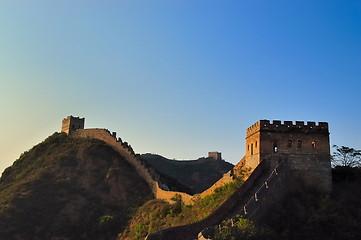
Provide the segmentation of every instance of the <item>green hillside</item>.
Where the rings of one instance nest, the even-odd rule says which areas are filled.
[[[131,221],[125,231],[120,234],[118,240],[142,240],[149,234],[170,227],[188,224],[202,220],[208,216],[217,208],[228,199],[243,182],[242,180],[237,179],[218,188],[211,194],[203,198],[199,198],[189,205],[185,205],[181,200],[180,196],[174,196],[172,204],[162,200],[154,199],[149,201],[139,208]]]
[[[159,155],[151,154],[144,154],[140,156],[147,164],[153,167],[158,171],[163,174],[176,179],[177,181],[191,189],[191,194],[200,193],[207,189],[211,186],[223,176],[223,174],[227,172],[235,166],[223,160],[218,160],[211,158],[200,158],[196,160],[179,161],[175,160],[171,160],[163,157]]]
[[[117,233],[121,231],[126,225],[136,208],[152,197],[151,192],[144,180],[137,175],[133,167],[121,156],[110,147],[101,141],[92,139],[72,138],[63,133],[56,133],[24,154],[10,167],[5,170],[0,180],[0,240],[25,239],[114,239]]]

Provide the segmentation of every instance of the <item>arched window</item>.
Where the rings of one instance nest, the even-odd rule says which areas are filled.
[[[292,140],[288,140],[288,147],[292,147]]]
[[[312,141],[312,148],[315,149],[316,147],[316,142],[314,141]]]
[[[297,143],[298,148],[301,148],[302,146],[302,141],[300,140],[298,140],[298,145]]]

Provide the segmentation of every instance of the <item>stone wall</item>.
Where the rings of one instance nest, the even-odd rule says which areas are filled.
[[[158,182],[156,183],[157,185],[156,198],[165,200],[172,203],[171,198],[172,198],[177,194],[182,196],[182,199],[185,204],[190,204],[197,199],[202,198],[213,193],[214,193],[215,189],[224,185],[225,184],[230,182],[234,180],[232,170],[222,175],[224,176],[221,178],[215,183],[210,187],[201,193],[193,195],[190,195],[186,193],[173,191],[167,191],[162,189],[158,186]]]
[[[106,129],[78,129],[70,134],[71,136],[76,137],[86,137],[98,139],[104,141],[123,156],[124,156],[127,161],[134,166],[138,174],[147,182],[153,193],[156,198],[165,200],[173,204],[172,198],[177,194],[182,197],[182,201],[186,204],[191,204],[195,198],[202,198],[207,195],[212,194],[216,188],[221,186],[224,184],[233,180],[233,175],[232,177],[231,171],[223,175],[224,176],[208,189],[201,193],[193,196],[186,193],[174,191],[170,191],[160,188],[161,184],[158,182],[158,178],[154,170],[147,166],[145,164],[134,152],[131,146],[124,142],[124,144],[120,138],[116,139],[116,132],[111,133]]]
[[[312,183],[317,180],[318,186],[328,186],[329,182],[328,173],[321,173],[328,170],[329,160],[321,156],[313,157],[307,161],[302,156],[300,165],[300,160],[298,155],[295,156],[283,154],[280,155],[271,155],[262,160],[242,186],[223,204],[218,208],[209,216],[203,220],[192,224],[165,229],[149,235],[146,240],[161,240],[172,239],[176,240],[191,239],[196,239],[198,234],[204,229],[210,227],[220,224],[224,220],[235,217],[237,215],[241,215],[256,222],[262,222],[267,215],[271,213],[274,205],[280,203],[288,192],[293,191],[303,185],[298,182]],[[304,171],[310,171],[304,177]],[[276,163],[279,163],[274,167],[272,165]]]
[[[202,198],[213,193],[214,193],[215,189],[224,185],[225,184],[230,182],[234,180],[233,170],[231,170],[228,172],[223,174],[222,178],[221,178],[209,188],[204,191],[198,195]]]
[[[116,139],[114,132],[112,135],[107,129],[79,129],[71,134],[71,136],[76,137],[86,137],[98,139],[104,141],[123,156],[124,156],[127,161],[134,166],[136,171],[148,184],[155,196],[157,192],[157,186],[149,169],[145,165],[134,153],[133,149],[127,143],[123,143],[120,138]]]
[[[282,122],[275,119],[272,123],[268,120],[260,120],[247,129],[245,165],[248,168],[253,169],[262,161],[267,158],[274,159],[271,162],[271,167],[275,166],[279,163],[277,159],[287,157],[294,175],[304,179],[305,183],[317,185],[327,191],[331,191],[332,184],[331,177],[330,150],[328,124],[325,122],[320,122],[317,124],[314,122],[309,122],[295,121],[297,122],[287,121]]]
[[[322,155],[317,156],[311,155],[306,155],[301,157],[301,159],[299,155],[288,155],[288,164],[290,175],[293,178],[301,179],[308,185],[312,185],[317,187],[326,192],[331,192],[332,188],[332,174],[331,169],[330,156],[326,155],[322,156]]]
[[[167,201],[171,203],[175,203],[171,200],[175,195],[179,195],[182,197],[182,201],[186,204],[191,204],[193,199],[195,197],[186,193],[173,191],[167,191],[160,188],[158,182],[155,181],[156,186],[155,197],[158,199],[162,199]]]
[[[261,142],[260,131],[256,132],[255,132],[249,135],[247,133],[246,142],[246,149],[245,154],[246,152],[245,159],[246,159],[245,164],[246,162],[246,167],[251,169],[255,169],[258,164],[260,163],[261,159],[260,152],[261,146]]]
[[[196,239],[199,232],[201,232],[204,228],[218,224],[225,219],[231,215],[237,207],[243,203],[245,198],[256,182],[256,181],[267,173],[268,166],[265,161],[257,166],[247,180],[237,189],[235,193],[220,206],[210,215],[206,218],[198,222],[191,224],[169,228],[160,231],[149,235],[146,239],[149,240],[168,240],[170,239],[175,240]]]
[[[279,163],[270,173],[267,173],[267,178],[262,180],[258,185],[256,184],[250,193],[246,198],[247,202],[243,203],[239,209],[238,207],[238,211],[233,212],[231,218],[241,214],[245,218],[250,219],[257,222],[262,221],[263,217],[266,216],[269,211],[272,211],[272,206],[277,203],[281,202],[285,195],[292,187],[288,181],[289,180],[288,161],[284,160]]]

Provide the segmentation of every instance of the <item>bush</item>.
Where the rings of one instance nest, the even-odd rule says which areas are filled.
[[[252,221],[245,219],[238,215],[235,219],[231,219],[224,221],[221,225],[216,228],[214,235],[214,240],[233,240],[237,239],[248,240],[266,240],[276,239],[274,234],[269,228],[256,226]]]
[[[228,198],[242,183],[240,180],[235,180],[216,189],[213,194],[208,195],[202,199],[199,198],[195,200],[193,204],[189,205],[185,205],[182,201],[182,196],[176,193],[171,200],[175,202],[171,204],[162,200],[151,200],[140,208],[132,220],[137,224],[132,229],[128,229],[121,234],[122,238],[131,237],[128,239],[143,239],[143,236],[169,227],[193,223],[201,220],[208,216]]]

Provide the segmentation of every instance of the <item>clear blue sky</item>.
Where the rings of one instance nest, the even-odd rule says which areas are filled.
[[[325,121],[330,123],[331,143],[361,149],[361,1],[334,1],[330,0],[294,1],[263,0],[257,1],[214,1],[208,0],[192,1],[76,1],[72,0],[52,1],[25,1],[2,0],[0,7],[0,171],[11,164],[19,155],[61,128],[61,120],[68,115],[86,117],[86,128],[108,128],[130,143],[137,153],[157,153],[169,158],[190,159],[206,156],[208,151],[221,151],[224,159],[235,164],[244,156],[246,127],[261,119]]]

